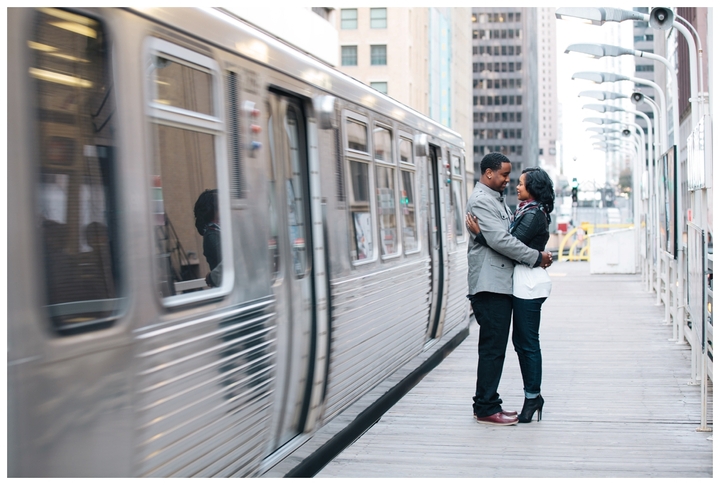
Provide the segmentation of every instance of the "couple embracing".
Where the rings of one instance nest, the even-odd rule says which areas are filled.
[[[530,422],[536,410],[540,421],[544,402],[540,392],[542,367],[539,337],[541,306],[550,293],[551,283],[545,269],[552,264],[552,254],[543,250],[549,238],[548,226],[554,203],[554,192],[552,182],[546,172],[539,168],[528,168],[523,171],[517,186],[519,205],[514,215],[505,203],[503,192],[509,181],[511,166],[509,159],[500,153],[491,153],[482,158],[479,179],[467,203],[466,224],[473,237],[468,244],[468,294],[479,328],[477,379],[473,407],[475,417],[478,422],[499,425],[510,425]],[[513,328],[513,344],[518,356],[523,381],[525,398],[521,413],[503,410],[498,392],[512,318]]]

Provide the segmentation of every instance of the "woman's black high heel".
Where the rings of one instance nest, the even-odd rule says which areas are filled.
[[[538,421],[541,421],[542,409],[544,404],[544,400],[540,394],[535,399],[529,399],[525,398],[523,406],[521,412],[518,416],[518,421],[521,423],[527,423],[531,422],[535,411],[538,411]]]

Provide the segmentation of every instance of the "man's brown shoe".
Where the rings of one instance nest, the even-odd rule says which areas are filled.
[[[519,415],[517,411],[509,411],[502,409],[502,414],[503,414],[511,417]],[[473,417],[476,417],[474,410],[473,412]]]
[[[476,422],[497,425],[503,425],[501,426],[512,425],[518,423],[518,416],[508,416],[502,413],[504,412],[499,412],[492,415],[483,417],[476,417]]]

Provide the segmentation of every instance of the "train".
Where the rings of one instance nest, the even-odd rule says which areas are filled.
[[[467,300],[467,240],[462,217],[472,175],[467,173],[462,136],[220,8],[9,8],[7,16],[8,115],[7,472],[10,477],[261,477],[376,389],[442,341],[467,334],[470,310]],[[220,263],[211,267],[194,211],[201,192],[214,191]]]

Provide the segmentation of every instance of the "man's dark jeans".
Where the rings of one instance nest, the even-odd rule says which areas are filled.
[[[476,416],[481,417],[489,416],[502,411],[501,400],[497,391],[502,373],[509,333],[512,310],[512,295],[500,294],[488,292],[480,292],[469,297],[477,323],[480,325],[478,347],[478,359],[476,389],[473,406]]]

